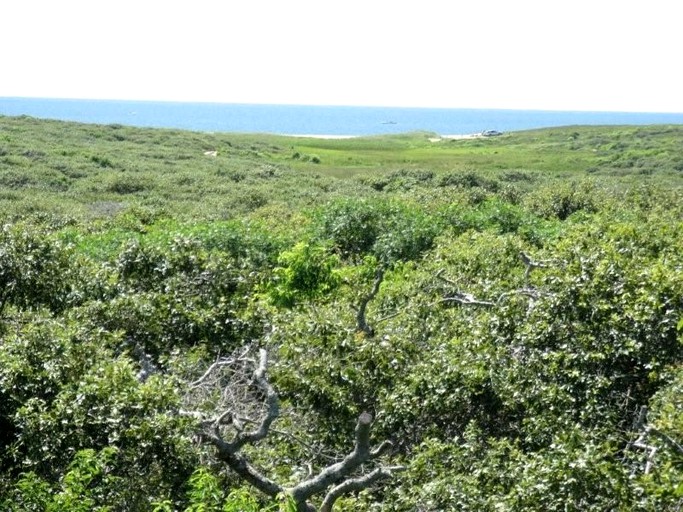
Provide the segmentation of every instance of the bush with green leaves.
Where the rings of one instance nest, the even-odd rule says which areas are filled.
[[[599,210],[602,202],[602,192],[593,181],[585,181],[577,182],[573,181],[565,184],[555,184],[551,187],[544,187],[529,194],[525,200],[532,211],[546,218],[564,220],[574,213],[581,211],[591,213]]]
[[[23,473],[4,501],[0,503],[5,510],[64,512],[72,511],[79,512],[104,512],[112,510],[112,500],[110,494],[121,483],[121,479],[111,474],[112,466],[117,452],[116,448],[107,447],[98,452],[92,449],[85,449],[77,452],[65,473],[57,485],[51,485],[50,481],[41,478],[34,472]]]
[[[72,297],[72,280],[75,273],[72,248],[62,243],[42,227],[28,224],[5,225],[0,228],[0,315],[10,304],[22,309],[45,307],[55,310],[60,310],[66,307]]]
[[[141,366],[125,355],[115,356],[115,348],[120,345],[120,338],[73,323],[65,325],[47,318],[24,326],[11,336],[6,336],[0,346],[0,394],[3,404],[0,416],[4,427],[1,466],[5,470],[30,473],[50,484],[69,472],[68,464],[79,451],[117,449],[110,459],[111,475],[123,482],[111,488],[105,481],[98,492],[105,493],[110,506],[120,509],[138,508],[151,496],[175,496],[196,461],[190,449],[186,435],[187,421],[171,413],[177,405],[177,381],[160,375],[152,375],[143,379]]]
[[[386,264],[392,264],[398,261],[417,259],[432,246],[434,238],[441,232],[442,228],[437,218],[427,213],[420,207],[414,204],[374,200],[345,199],[327,205],[315,214],[314,223],[317,230],[316,234],[320,239],[331,242],[333,248],[346,260],[357,261],[370,254]]]
[[[284,252],[279,256],[277,264],[273,271],[272,279],[267,288],[270,299],[277,306],[291,307],[302,301],[317,299],[331,293],[340,283],[340,277],[338,269],[339,263],[338,257],[329,253],[326,247],[304,242],[300,242],[290,250]]]
[[[640,431],[636,433],[638,437],[632,446],[632,456],[636,465],[631,475],[639,477],[636,486],[641,496],[640,506],[653,510],[672,511],[679,509],[683,498],[683,373],[680,366],[671,371],[667,379],[668,383],[664,386],[651,398],[649,410]],[[683,319],[679,323],[679,336],[683,340]]]

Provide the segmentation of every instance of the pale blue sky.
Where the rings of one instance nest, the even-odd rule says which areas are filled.
[[[680,8],[674,0],[625,1],[451,0],[388,1],[382,0],[183,0],[8,0],[2,7],[0,96],[18,96],[267,103],[642,111],[683,112],[683,73],[680,69]]]

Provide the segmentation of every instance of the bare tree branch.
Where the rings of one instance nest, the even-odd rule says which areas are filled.
[[[216,437],[203,435],[202,437],[217,448],[218,458],[224,462],[236,473],[242,478],[260,491],[269,496],[274,497],[283,492],[284,488],[258,471],[249,462],[244,456],[232,450],[230,446],[221,439]]]
[[[535,268],[544,268],[548,266],[550,260],[538,261],[534,261],[526,254],[520,251],[520,257],[526,266],[525,277],[524,275],[525,284],[523,288],[518,289],[502,293],[495,302],[490,300],[479,299],[470,293],[464,292],[458,289],[458,283],[444,276],[444,268],[439,270],[434,277],[456,288],[455,292],[445,296],[435,303],[455,303],[468,306],[475,306],[492,307],[501,305],[508,297],[515,295],[523,295],[531,299],[530,305],[533,305],[533,301],[544,295],[551,295],[550,293],[544,292],[528,286],[528,279],[530,271]]]
[[[476,299],[472,294],[460,292],[456,292],[454,296],[449,297],[445,297],[438,302],[442,302],[440,303],[456,302],[463,305],[472,305],[485,306],[489,307],[498,305],[497,303]]]
[[[633,447],[648,451],[646,458],[644,470],[644,474],[649,474],[654,464],[656,455],[660,448],[647,442],[649,437],[656,437],[666,445],[680,455],[683,455],[683,447],[675,440],[665,433],[647,424],[646,425],[648,408],[644,404],[640,409],[638,416],[634,424],[634,429],[638,434],[638,438],[627,446],[627,449]]]
[[[240,450],[247,445],[254,445],[276,431],[270,428],[280,414],[279,397],[268,380],[266,373],[268,360],[266,350],[260,350],[259,361],[249,380],[245,378],[247,369],[256,363],[244,353],[239,357],[217,361],[198,379],[192,383],[186,401],[198,400],[196,407],[205,408],[207,402],[215,401],[215,409],[210,413],[180,410],[181,414],[199,419],[200,439],[216,449],[217,458],[222,461],[241,478],[268,496],[275,497],[280,494],[290,495],[299,511],[311,512],[316,510],[309,501],[313,496],[324,493],[332,486],[337,484],[324,498],[324,510],[331,510],[332,505],[342,494],[366,488],[378,481],[388,477],[399,468],[377,468],[363,476],[354,475],[362,465],[379,457],[391,449],[392,445],[388,440],[373,449],[370,442],[370,430],[373,420],[369,413],[362,413],[356,423],[354,448],[344,459],[321,470],[317,475],[309,477],[295,486],[286,488],[259,471]],[[261,404],[250,409],[255,419],[238,412],[239,404],[235,403],[235,398],[255,400]],[[229,386],[250,387],[256,391],[257,395],[247,394],[243,391],[227,390]],[[373,289],[375,295],[379,287],[380,277]],[[224,386],[219,394],[212,388]],[[233,433],[231,438],[227,437],[228,432]]]
[[[259,363],[252,376],[252,385],[258,389],[265,397],[266,412],[256,424],[256,429],[244,431],[244,424],[231,408],[227,408],[214,416],[208,417],[200,412],[190,413],[181,410],[181,414],[190,415],[200,419],[200,426],[202,430],[199,438],[215,447],[217,451],[217,457],[224,462],[241,477],[262,492],[270,496],[274,497],[283,491],[283,487],[259,472],[239,451],[243,447],[247,444],[255,444],[267,436],[271,425],[279,415],[279,401],[276,393],[266,378],[267,360],[267,353],[263,348],[260,352]],[[199,379],[190,384],[191,390],[212,382],[218,385],[223,384],[219,376],[213,375],[220,370],[240,362],[244,363],[253,361],[245,357],[248,352],[244,351],[239,357],[219,360],[213,363]],[[223,425],[232,425],[235,431],[232,441],[227,441],[220,432]],[[226,397],[224,391],[221,395],[222,404]]]
[[[457,303],[463,305],[468,305],[492,307],[497,304],[493,302],[484,300],[479,300],[470,293],[462,292],[458,289],[458,283],[444,276],[445,269],[441,268],[435,275],[436,278],[456,288],[455,294],[443,297],[438,303]]]
[[[446,270],[444,268],[440,268],[435,275],[435,277],[457,288],[459,285],[455,282],[443,276],[444,271]]]
[[[384,268],[379,268],[376,273],[371,291],[366,295],[362,297],[358,307],[353,309],[357,311],[356,318],[356,328],[357,332],[363,332],[369,337],[373,337],[375,333],[374,329],[367,322],[366,317],[367,307],[370,301],[374,299],[379,292],[380,287],[384,277]]]
[[[257,430],[243,434],[238,434],[232,444],[232,449],[236,452],[246,444],[253,444],[265,438],[272,423],[278,417],[280,412],[278,396],[266,378],[267,352],[261,348],[259,365],[254,374],[254,380],[259,389],[264,393],[266,398],[267,412]]]
[[[533,269],[538,268],[547,268],[550,263],[550,260],[534,260],[528,255],[524,252],[520,251],[519,255],[526,268],[525,270],[524,279],[525,286],[529,287],[528,286],[529,275]]]
[[[655,428],[650,426],[647,430],[651,434],[659,438],[666,444],[680,455],[683,455],[683,446],[675,441],[675,440],[665,433]]]
[[[369,413],[365,412],[358,417],[355,432],[355,443],[353,451],[346,456],[341,462],[328,466],[316,476],[297,485],[289,491],[296,502],[303,502],[308,500],[311,496],[321,493],[331,485],[345,478],[351,474],[364,463],[379,456],[391,447],[391,443],[386,441],[376,450],[372,451],[370,447],[370,429],[373,419]]]
[[[334,487],[328,492],[323,501],[319,510],[321,512],[331,512],[334,504],[338,498],[345,494],[360,491],[368,488],[378,481],[385,478],[390,478],[394,472],[405,470],[404,466],[393,466],[386,468],[380,467],[365,475],[359,477],[346,480],[342,483]]]
[[[229,358],[219,359],[210,366],[200,378],[189,384],[190,387],[195,387],[199,386],[215,371],[217,367],[224,366],[234,365],[236,361],[242,361],[246,360],[245,357],[248,352],[249,348],[248,347],[243,351],[242,355],[235,358]]]
[[[271,427],[269,433],[278,435],[286,438],[306,448],[315,457],[319,457],[330,460],[336,460],[333,456],[323,453],[323,449],[312,445],[300,437],[284,430],[275,429]],[[248,418],[240,417],[239,419],[245,422],[254,423],[254,421]]]

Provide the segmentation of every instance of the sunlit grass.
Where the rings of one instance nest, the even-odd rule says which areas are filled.
[[[449,140],[429,132],[344,139],[322,139],[250,134],[207,133],[176,130],[138,128],[115,125],[105,126],[0,116],[0,212],[7,217],[42,212],[87,219],[109,218],[136,207],[148,208],[172,217],[222,220],[257,214],[261,210],[280,206],[298,211],[341,196],[372,196],[383,192],[382,181],[393,181],[388,190],[409,189],[413,186],[434,187],[447,182],[449,173],[476,173],[505,184],[513,174],[534,176],[534,183],[515,181],[514,186],[520,190],[549,185],[555,180],[582,179],[604,179],[612,183],[650,183],[679,188],[683,174],[683,126],[625,127],[569,127],[509,133],[496,137]],[[400,174],[424,171],[435,173],[432,179],[409,185],[414,179]]]

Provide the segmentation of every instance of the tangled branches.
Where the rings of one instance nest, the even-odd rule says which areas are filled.
[[[473,306],[494,307],[499,306],[511,296],[523,296],[528,298],[530,307],[533,306],[534,301],[550,294],[529,285],[529,278],[530,274],[534,269],[541,268],[548,268],[553,262],[549,260],[538,261],[533,259],[525,253],[520,251],[519,255],[522,262],[525,266],[524,281],[524,287],[506,292],[500,294],[495,301],[480,299],[471,294],[457,289],[458,284],[443,275],[444,269],[439,270],[435,275],[436,278],[456,289],[448,295],[443,297],[439,302],[444,303],[454,303],[462,305]]]
[[[370,430],[373,420],[369,413],[362,413],[357,420],[353,450],[340,461],[330,465],[293,486],[284,486],[271,479],[258,469],[241,450],[246,445],[255,446],[272,432],[272,426],[280,414],[279,398],[267,377],[267,351],[260,349],[258,361],[249,356],[249,352],[245,351],[236,356],[217,360],[198,379],[191,383],[184,400],[186,409],[182,413],[198,419],[199,436],[203,442],[214,447],[218,459],[222,461],[240,477],[265,494],[272,497],[283,495],[291,497],[299,512],[311,512],[317,510],[310,502],[312,497],[325,493],[319,511],[330,512],[336,499],[347,493],[365,489],[403,468],[395,466],[387,467],[379,466],[368,473],[359,472],[362,466],[376,460],[391,449],[392,444],[386,440],[373,450],[370,441]]]

